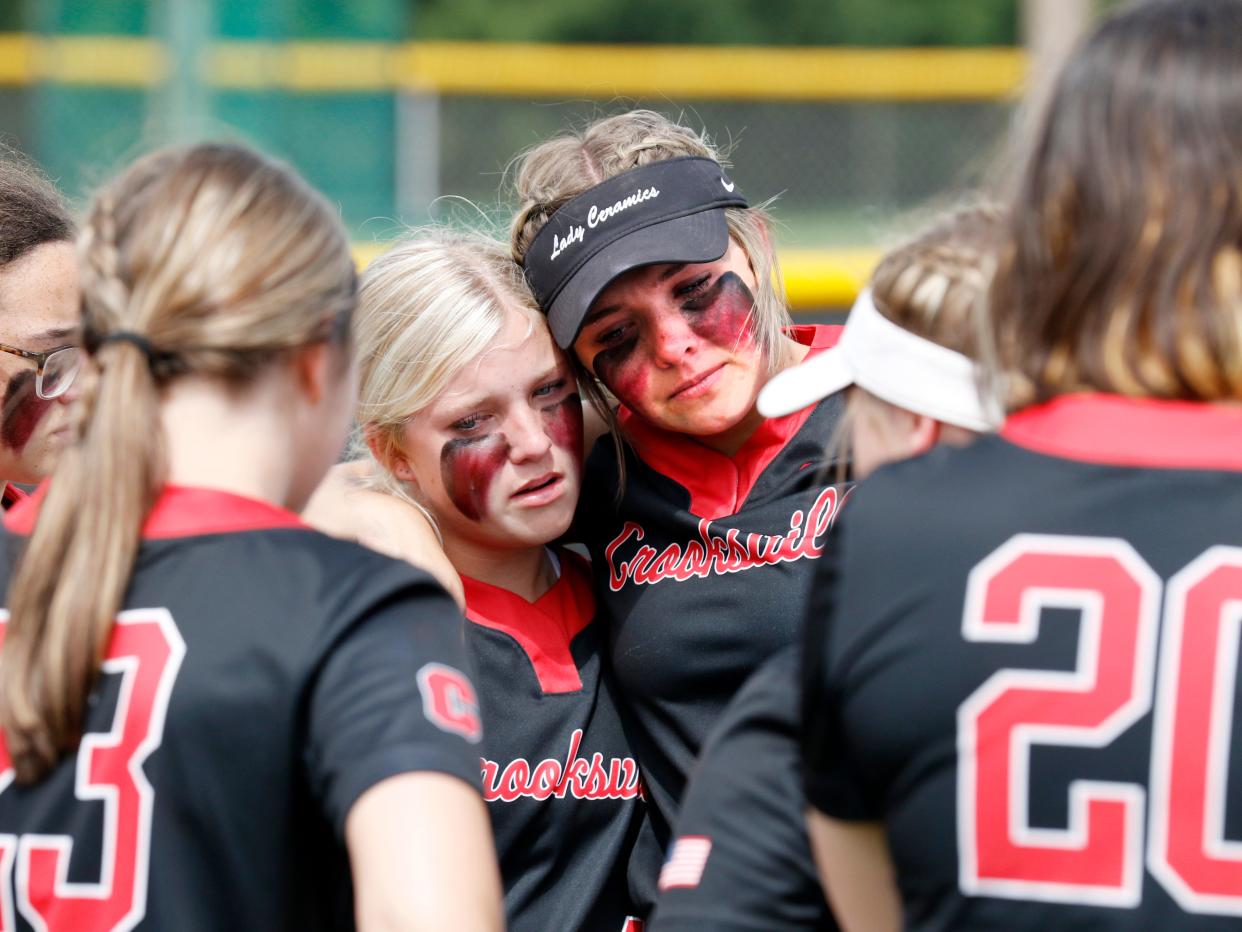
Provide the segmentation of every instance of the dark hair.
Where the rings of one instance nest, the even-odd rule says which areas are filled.
[[[0,268],[9,265],[40,245],[53,242],[72,242],[75,236],[75,227],[61,196],[54,186],[27,160],[11,149],[0,146]]]
[[[1080,389],[1188,400],[1242,398],[1242,92],[1242,2],[1238,0],[1154,0],[1131,8],[1105,21],[1069,60],[1056,85],[1016,188],[991,298],[1000,367],[1015,375],[1011,407]]]

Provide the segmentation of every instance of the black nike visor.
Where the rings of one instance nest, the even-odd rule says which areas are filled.
[[[637,267],[665,263],[695,263],[715,261],[727,252],[729,238],[725,208],[750,206],[716,160],[700,157],[683,157],[653,163],[622,173],[574,197],[556,211],[536,236],[524,258],[524,272],[559,347],[571,347],[594,300],[615,278]]]

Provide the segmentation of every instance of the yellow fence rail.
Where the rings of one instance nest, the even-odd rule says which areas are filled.
[[[827,309],[847,309],[864,286],[881,255],[879,251],[870,249],[835,250],[795,249],[782,251],[779,257],[789,303],[795,313]]]
[[[205,84],[223,90],[285,90],[297,93],[407,92],[455,95],[606,99],[616,96],[640,98],[814,101],[943,100],[1005,100],[1019,95],[1027,72],[1027,56],[1021,48],[905,49],[564,45],[526,43],[219,41],[210,43],[199,66]],[[0,87],[43,83],[142,89],[157,86],[168,78],[171,64],[164,44],[152,38],[109,36],[47,36],[24,33],[0,33]],[[789,300],[795,311],[849,307],[879,257],[875,250],[783,250],[781,260]],[[362,266],[382,250],[384,244],[362,243],[355,250]]]
[[[282,89],[298,92],[375,92],[405,90],[444,94],[552,97],[637,97],[827,101],[921,100],[984,100],[1009,98],[1020,92],[1027,70],[1026,54],[1019,48],[891,49],[580,45],[438,42],[303,42],[221,41],[210,44],[199,67],[206,83],[224,89]],[[140,88],[157,85],[167,77],[170,62],[165,47],[155,39],[108,36],[47,36],[0,33],[0,84],[18,85],[42,82]]]

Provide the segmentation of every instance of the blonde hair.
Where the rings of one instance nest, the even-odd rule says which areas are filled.
[[[431,227],[414,231],[371,264],[362,275],[355,334],[360,373],[359,422],[367,427],[372,444],[359,443],[358,452],[371,458],[379,468],[371,470],[367,485],[398,497],[420,509],[435,525],[434,519],[388,467],[400,450],[401,432],[409,418],[430,405],[464,367],[494,345],[511,311],[528,315],[533,326],[544,326],[521,268],[513,262],[504,244],[484,235]]]
[[[538,232],[560,207],[577,195],[620,173],[655,162],[685,156],[701,156],[728,166],[723,154],[704,136],[651,110],[635,110],[593,122],[579,133],[567,133],[537,145],[518,158],[515,184],[520,206],[511,226],[510,239],[514,258],[521,263]],[[756,277],[757,289],[751,327],[772,373],[787,364],[781,330],[791,325],[779,267],[770,239],[770,219],[764,205],[725,209],[730,234],[745,253]]]
[[[886,252],[872,273],[870,285],[875,306],[882,315],[909,332],[977,360],[981,350],[976,319],[996,263],[996,256],[1005,231],[1003,211],[995,205],[982,204],[960,207],[937,218],[908,241]]]
[[[913,334],[979,361],[987,342],[982,337],[988,288],[1005,230],[1005,215],[1001,209],[989,203],[960,207],[938,217],[905,242],[886,252],[872,273],[870,284],[874,304],[879,314]],[[849,457],[852,421],[864,417],[882,420],[898,407],[859,388],[854,392],[830,445],[833,457],[843,468]]]
[[[286,352],[323,339],[346,343],[356,289],[352,256],[337,212],[290,169],[238,145],[207,144],[159,151],[136,162],[95,198],[79,240],[83,280],[83,331],[101,373],[83,389],[77,442],[63,451],[8,594],[11,613],[0,668],[0,718],[19,782],[38,780],[80,741],[85,707],[132,573],[144,522],[165,479],[163,440],[158,429],[161,388],[182,375],[209,376],[229,386],[244,386]],[[122,331],[138,336],[134,341],[107,341],[108,336]],[[140,340],[150,343],[150,359]]]

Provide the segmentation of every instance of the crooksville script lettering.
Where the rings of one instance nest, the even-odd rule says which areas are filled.
[[[823,549],[823,537],[831,527],[843,498],[835,487],[822,490],[809,512],[793,511],[787,532],[775,535],[748,533],[744,538],[736,528],[728,529],[723,535],[712,532],[712,521],[703,518],[698,525],[698,538],[681,545],[672,543],[660,551],[642,542],[646,532],[640,524],[629,521],[605,549],[611,591],[618,592],[627,584],[646,585],[669,579],[680,581],[717,574],[735,573],[760,566],[819,557]],[[634,545],[632,552],[627,545]]]
[[[515,759],[503,767],[498,763],[485,759],[481,761],[484,800],[511,802],[523,797],[541,800],[550,798],[603,799],[621,800],[644,796],[638,764],[633,758],[614,758],[606,763],[602,754],[596,751],[588,758],[579,756],[583,735],[582,729],[574,729],[565,761],[549,758],[533,765],[524,758]]]

